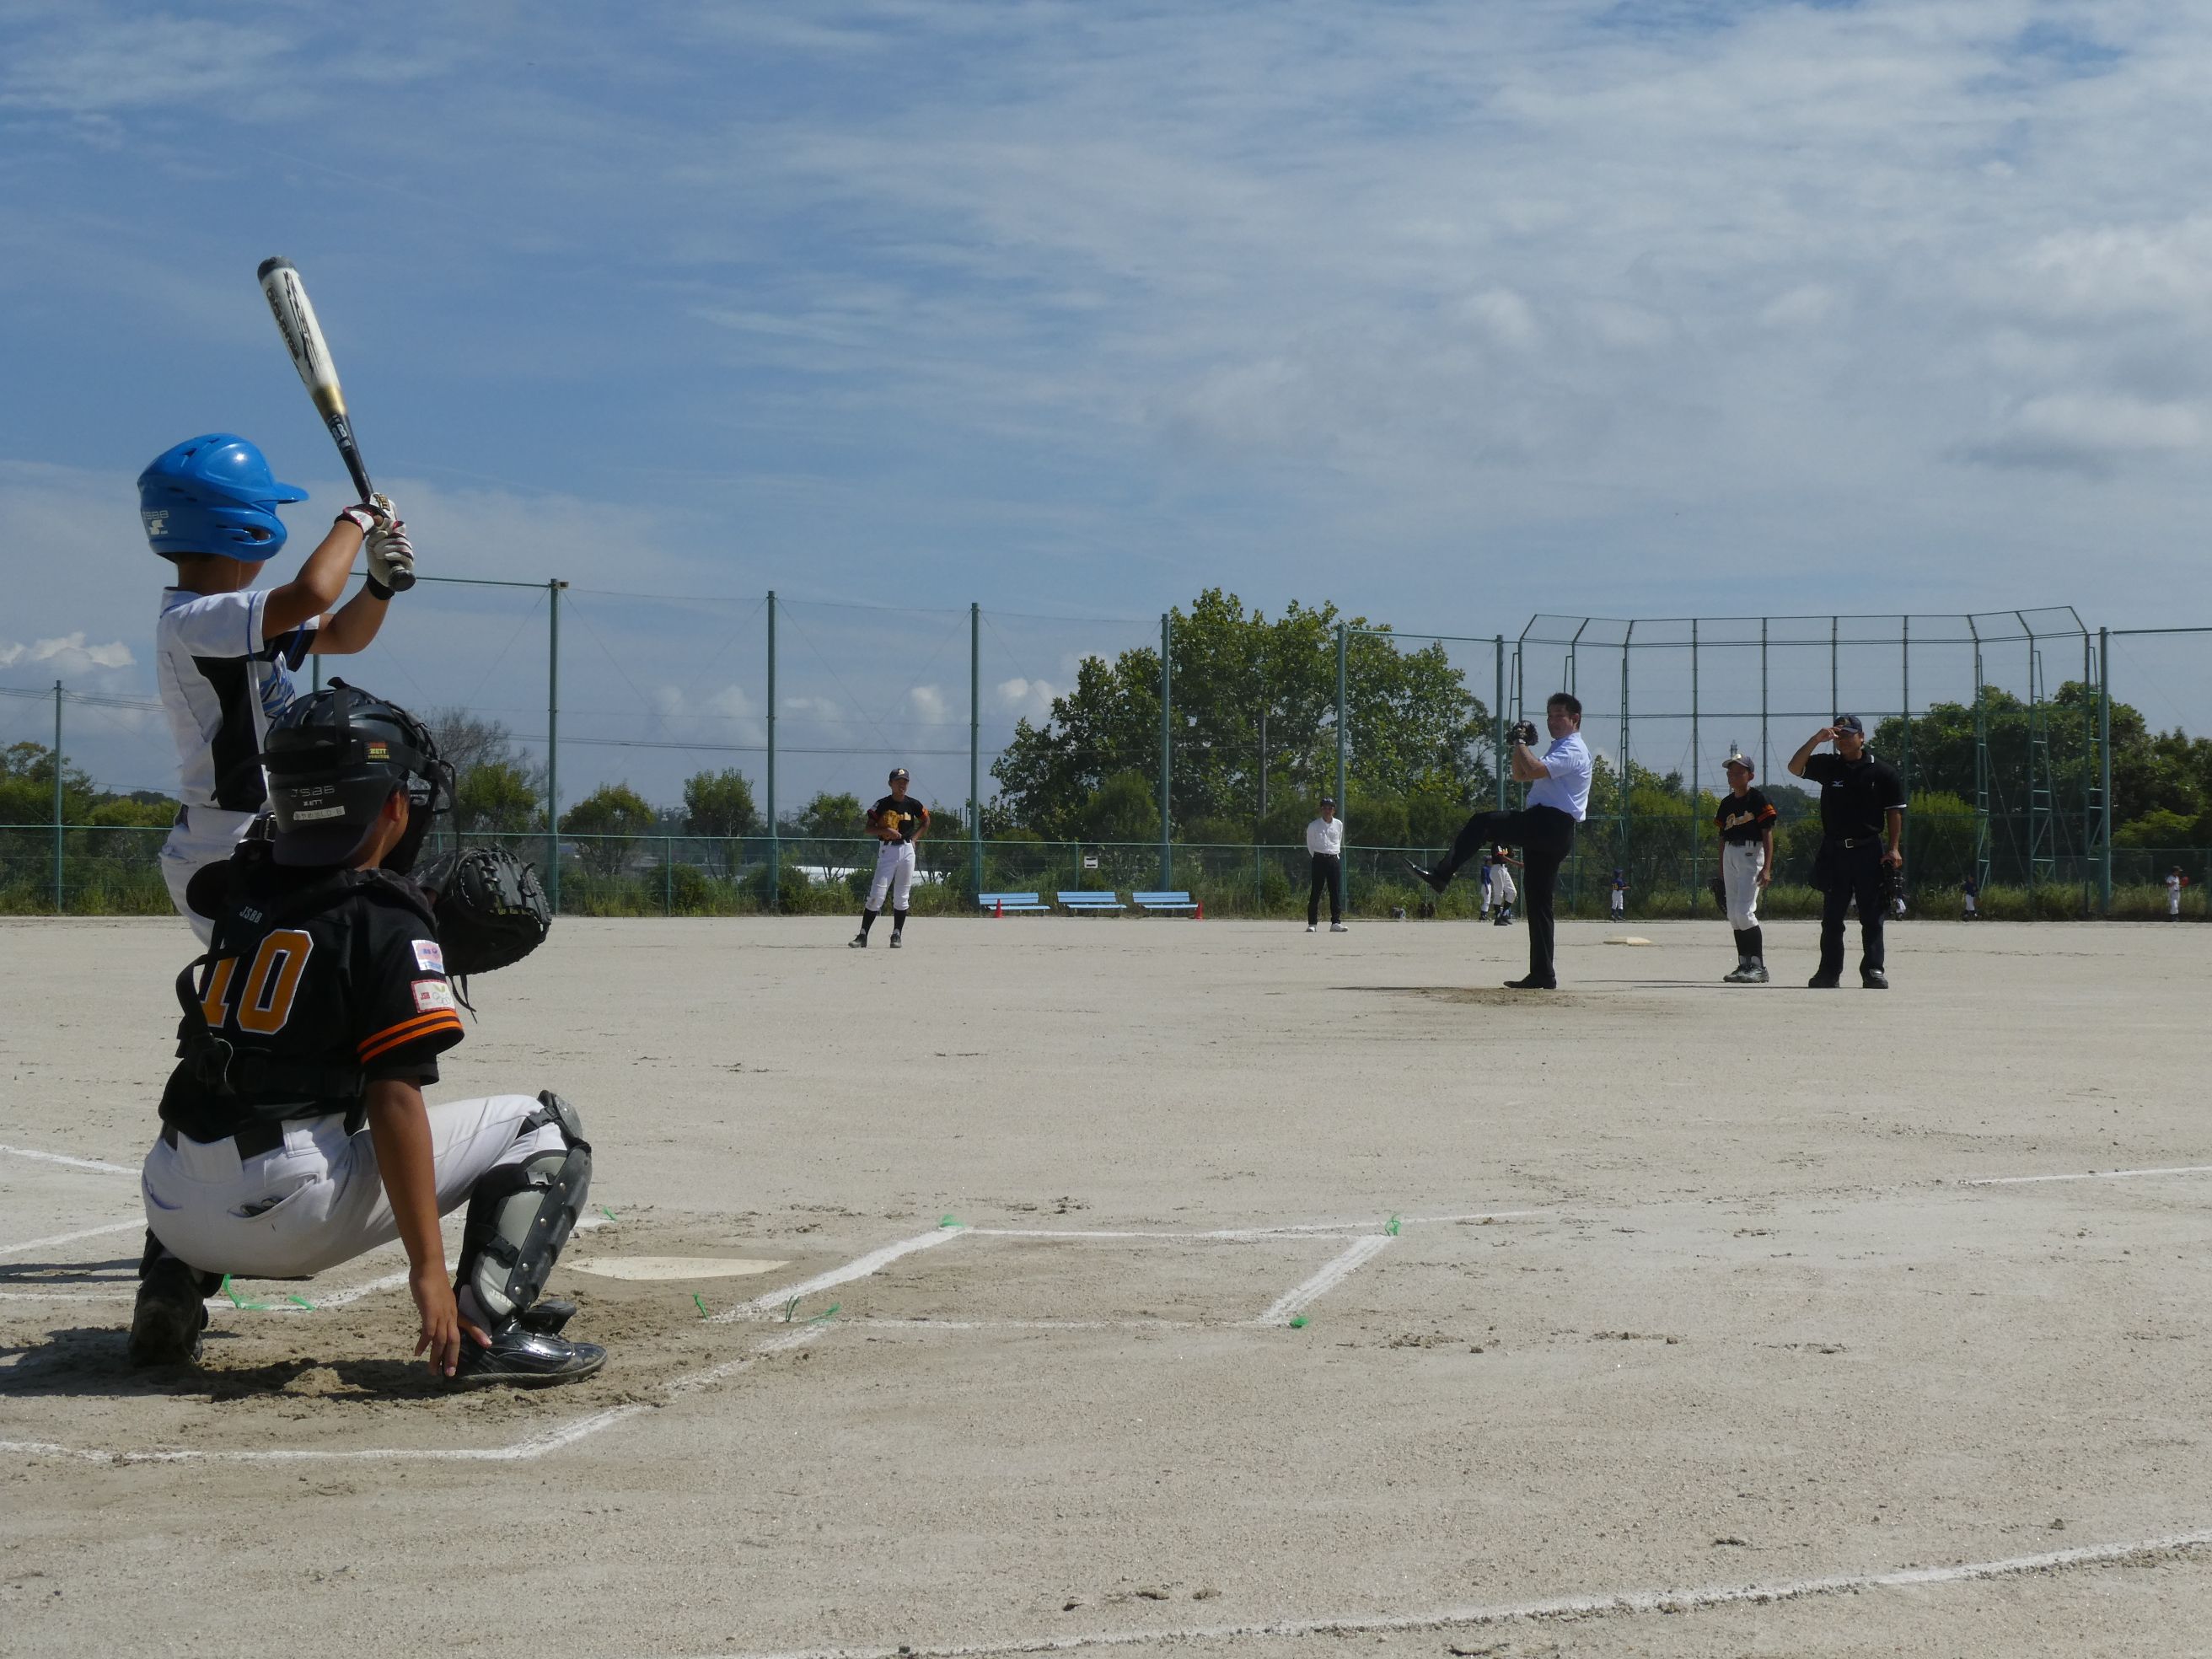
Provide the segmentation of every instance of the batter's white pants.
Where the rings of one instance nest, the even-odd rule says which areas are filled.
[[[398,1237],[397,1221],[378,1168],[370,1130],[347,1134],[343,1115],[335,1115],[287,1124],[283,1146],[241,1161],[232,1140],[201,1144],[180,1134],[174,1147],[158,1139],[142,1166],[142,1195],[148,1226],[167,1249],[198,1271],[259,1278],[304,1278],[339,1265]],[[535,1097],[514,1093],[428,1105],[438,1210],[442,1216],[462,1206],[487,1171],[546,1152],[562,1152],[568,1143],[557,1123],[520,1133],[520,1123],[540,1109]]]
[[[177,911],[190,924],[203,945],[210,942],[214,920],[191,910],[186,897],[186,887],[192,876],[207,865],[226,863],[258,814],[194,805],[183,810],[160,853],[160,866]]]
[[[1610,913],[1616,917],[1625,915],[1625,893],[1616,889],[1610,892]]]
[[[915,849],[912,842],[885,842],[879,846],[875,872],[865,908],[879,913],[884,908],[887,891],[890,896],[890,908],[896,911],[906,911],[915,866]]]
[[[1502,866],[1491,867],[1490,883],[1486,896],[1485,910],[1492,908],[1504,908],[1511,906],[1517,896],[1515,884],[1508,869]]]
[[[1757,908],[1759,896],[1759,876],[1764,868],[1765,857],[1763,842],[1724,842],[1722,850],[1722,868],[1729,919],[1731,927],[1741,932],[1758,926]]]

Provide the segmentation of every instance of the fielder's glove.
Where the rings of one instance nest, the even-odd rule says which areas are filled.
[[[1533,722],[1523,720],[1511,726],[1509,735],[1510,741],[1526,745],[1533,745],[1537,738],[1537,729]]]
[[[457,981],[509,965],[532,952],[546,938],[553,919],[550,903],[535,869],[501,848],[471,848],[441,855],[416,876],[417,884],[433,893],[435,927],[448,975]]]
[[[1725,881],[1721,876],[1716,875],[1707,883],[1708,888],[1719,908],[1725,914],[1727,910],[1727,896]]]

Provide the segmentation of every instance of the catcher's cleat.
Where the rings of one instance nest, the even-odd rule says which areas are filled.
[[[1450,881],[1449,875],[1443,875],[1414,863],[1409,860],[1407,863],[1407,868],[1418,878],[1439,895],[1444,893]]]
[[[902,947],[902,939],[900,933],[894,931],[889,940],[889,947],[892,949],[899,949]]]
[[[514,1316],[518,1323],[531,1331],[545,1337],[556,1337],[577,1311],[577,1304],[562,1298],[541,1297],[528,1307],[518,1310]]]
[[[867,937],[864,932],[855,934],[848,943],[848,948],[866,949],[867,945]]]
[[[1863,971],[1862,982],[1863,988],[1887,990],[1889,987],[1885,970],[1877,969]]]
[[[491,1345],[485,1348],[465,1338],[451,1386],[471,1387],[500,1384],[526,1387],[544,1386],[582,1380],[597,1372],[605,1364],[606,1350],[595,1344],[572,1341],[528,1328],[519,1316],[501,1322],[493,1330]]]
[[[198,1276],[183,1261],[166,1255],[148,1267],[139,1285],[128,1345],[128,1362],[135,1368],[192,1363],[200,1357],[201,1334],[210,1322]]]
[[[1840,974],[1825,973],[1816,973],[1808,982],[1808,988],[1823,989],[1829,988],[1840,988]]]

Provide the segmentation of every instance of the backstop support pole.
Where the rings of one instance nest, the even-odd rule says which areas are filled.
[[[983,885],[983,851],[980,823],[980,605],[971,601],[970,700],[970,773],[969,805],[971,891],[980,894]]]
[[[547,866],[544,884],[550,908],[557,915],[561,898],[560,866],[559,798],[557,771],[559,699],[559,629],[560,593],[568,584],[557,579],[548,580],[549,611],[548,706],[546,811],[548,822]]]
[[[776,596],[773,589],[767,594],[766,676],[766,732],[765,793],[769,833],[769,848],[764,891],[765,909],[772,914],[780,908],[780,832],[776,793]]]
[[[1172,611],[1161,616],[1161,713],[1159,793],[1160,849],[1159,886],[1164,891],[1171,888],[1173,880],[1171,830],[1172,722],[1172,678],[1171,675]]]
[[[63,681],[56,680],[54,687],[54,736],[52,755],[52,814],[53,833],[52,877],[54,910],[58,915],[64,913],[64,740],[63,720],[64,695]]]

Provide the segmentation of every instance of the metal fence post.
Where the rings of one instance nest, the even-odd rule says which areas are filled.
[[[54,738],[52,755],[53,779],[52,804],[53,826],[52,872],[55,914],[64,914],[64,800],[63,764],[63,682],[58,679],[54,686]]]
[[[1703,778],[1700,744],[1700,691],[1699,622],[1694,617],[1691,622],[1691,736],[1690,750],[1692,775],[1686,794],[1691,811],[1691,854],[1684,884],[1692,911],[1695,915],[1702,836],[1698,805]]]
[[[1337,661],[1335,793],[1340,811],[1347,811],[1348,712],[1348,624],[1340,622],[1337,628]]]
[[[983,852],[980,821],[980,604],[971,601],[970,700],[970,770],[969,806],[971,886],[973,893],[981,893],[984,885]]]
[[[1159,793],[1160,851],[1159,884],[1163,890],[1171,888],[1173,878],[1171,838],[1172,715],[1171,638],[1172,611],[1161,615],[1161,708]]]
[[[1502,812],[1507,806],[1506,781],[1507,772],[1505,737],[1507,724],[1504,705],[1505,690],[1504,645],[1502,634],[1494,636],[1494,699],[1492,711],[1493,729],[1493,769],[1495,781],[1495,809]]]
[[[767,623],[766,804],[769,833],[769,846],[764,896],[766,911],[775,913],[780,906],[780,830],[776,803],[775,770],[776,688],[775,591],[769,590],[766,605]]]
[[[549,579],[549,650],[547,774],[548,860],[544,883],[550,907],[557,915],[561,899],[560,817],[557,774],[559,696],[559,623],[560,592],[568,586],[567,581]]]
[[[2111,680],[2109,661],[2110,629],[2100,628],[2099,636],[2098,732],[2100,791],[2100,887],[2101,915],[2110,917],[2112,895]]]

